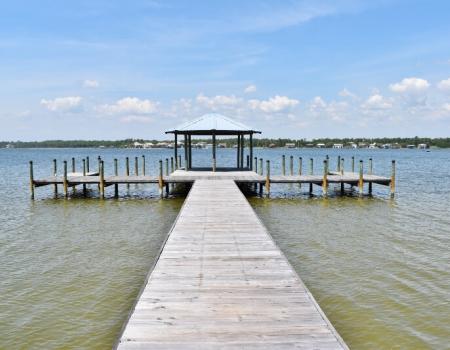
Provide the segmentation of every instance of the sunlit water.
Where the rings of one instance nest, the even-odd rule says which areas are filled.
[[[308,170],[310,157],[314,158],[315,173],[322,173],[322,159],[329,153],[333,169],[337,155],[345,156],[345,167],[349,168],[352,154],[358,160],[373,157],[375,173],[389,175],[391,158],[397,160],[397,197],[390,201],[387,187],[374,186],[374,197],[359,198],[350,191],[343,198],[331,188],[329,198],[321,198],[319,188],[311,199],[308,195],[306,186],[290,185],[273,186],[271,199],[251,197],[250,202],[292,264],[349,346],[355,349],[448,349],[450,342],[450,161],[450,151],[381,150],[265,150],[257,149],[254,156],[271,159],[272,173],[280,173],[281,154],[286,154],[289,169],[289,155],[294,155],[295,172],[298,172],[298,157],[303,156],[304,172]],[[35,160],[35,178],[51,174],[53,157],[61,161],[76,157],[79,170],[81,157],[90,156],[92,169],[96,167],[96,157],[100,154],[105,161],[107,174],[112,172],[113,158],[119,158],[121,174],[126,155],[130,157],[132,170],[135,156],[146,155],[148,173],[156,174],[158,160],[172,156],[171,150],[52,149],[48,150],[0,150],[0,349],[31,348],[59,349],[66,348],[106,349],[113,345],[140,289],[183,202],[182,196],[159,201],[155,185],[121,186],[119,201],[112,198],[112,189],[107,189],[107,200],[99,200],[96,186],[90,188],[87,200],[78,194],[68,200],[53,198],[52,187],[37,188],[35,202],[29,200],[27,160]],[[235,164],[234,150],[218,150],[219,166]],[[194,165],[209,165],[210,150],[195,150]]]

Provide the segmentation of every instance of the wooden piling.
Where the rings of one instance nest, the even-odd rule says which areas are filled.
[[[53,159],[53,176],[56,177],[57,177],[57,160],[55,159]],[[58,195],[58,186],[55,182],[54,187],[54,193],[55,199]]]
[[[172,156],[170,159],[170,169],[172,174],[174,171],[174,165],[175,167],[174,163],[174,159]]]
[[[328,163],[326,159],[323,162],[323,175],[322,186],[322,190],[323,196],[327,197],[328,185],[327,177],[328,173]]]
[[[373,162],[372,158],[369,158],[369,167],[368,174],[371,175],[373,174]],[[372,194],[372,182],[369,182],[368,185],[368,190],[369,194]]]
[[[263,159],[261,158],[260,157],[259,162],[260,175],[263,176]]]
[[[391,172],[390,190],[390,194],[391,198],[394,198],[395,194],[396,176],[396,161],[392,159]]]
[[[286,172],[285,165],[285,155],[282,155],[282,167],[281,165],[282,169],[282,174],[284,177]]]
[[[352,161],[351,165],[352,173],[356,172],[355,171],[355,158],[356,157],[352,156]]]
[[[144,177],[146,174],[146,162],[145,155],[142,155],[142,173]]]
[[[268,159],[266,162],[266,179],[265,184],[267,195],[268,197],[270,194],[270,162]]]
[[[163,195],[163,185],[164,187],[163,178],[163,161],[161,160],[159,160],[159,175],[158,179],[159,189],[160,196],[162,199]]]
[[[75,159],[76,158],[72,157],[72,173],[75,173],[76,172],[76,168]]]
[[[67,161],[64,161],[63,164],[63,189],[65,198],[68,198],[68,187],[67,170]]]
[[[33,161],[29,161],[29,168],[30,186],[30,195],[32,200],[34,200],[35,196],[35,192],[34,177]]]
[[[258,173],[258,158],[256,157],[254,157],[254,169],[255,173],[259,174]]]
[[[340,169],[340,173],[343,178],[344,175],[344,158],[341,158]],[[342,195],[343,194],[345,189],[345,185],[343,181],[341,181],[340,186],[340,190]]]
[[[86,174],[86,160],[84,159],[82,159],[83,175],[83,177],[86,176],[87,172]],[[82,188],[83,190],[83,195],[86,196],[86,184],[83,184]]]
[[[89,156],[87,156],[86,159],[86,167],[88,174],[90,171],[90,163]]]
[[[126,176],[129,176],[130,175],[129,168],[129,157],[126,157]]]
[[[300,177],[302,174],[302,157],[299,157],[299,161],[298,159],[299,163],[298,174]],[[302,186],[301,182],[300,184],[299,182],[299,188],[303,187]]]
[[[135,161],[134,163],[135,167],[134,171],[136,177],[137,176],[139,175],[138,164],[138,157],[135,157]]]
[[[102,159],[100,162],[100,172],[99,176],[100,180],[100,196],[103,200],[105,196],[104,194],[105,190],[104,171],[104,162]]]
[[[359,173],[359,182],[358,180],[359,195],[362,196],[363,194],[363,184],[364,186],[363,179],[363,160],[360,160]]]
[[[293,176],[294,172],[294,167],[293,162],[294,164],[293,159],[294,158],[291,154],[290,159],[290,175]]]
[[[310,158],[310,170],[309,174],[312,175],[313,175],[313,158]],[[309,193],[312,194],[313,190],[313,185],[311,182],[309,185]]]
[[[114,172],[115,176],[118,176],[118,161],[116,157],[114,160]],[[118,198],[118,186],[117,182],[114,186],[114,194],[115,198]]]
[[[167,157],[165,160],[165,175],[168,176],[169,176],[169,160]]]
[[[341,158],[340,154],[337,159],[337,167],[336,171],[339,172],[340,172]]]
[[[97,159],[98,161],[98,171],[100,174],[100,168],[101,158],[99,155]]]

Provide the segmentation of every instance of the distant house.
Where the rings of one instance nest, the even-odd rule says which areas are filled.
[[[342,149],[343,148],[343,144],[341,144],[335,143],[337,144],[333,144],[332,148],[338,149]]]
[[[358,147],[358,145],[356,143],[352,142],[350,144],[349,142],[349,147],[353,149],[357,149]]]
[[[133,147],[136,148],[144,148],[144,144],[136,141],[133,143]]]
[[[269,148],[274,148],[277,146],[275,144],[271,143],[270,145],[269,143]]]
[[[226,143],[219,143],[218,146],[218,148],[226,148],[227,144],[226,146]]]
[[[359,142],[361,143],[358,143],[358,147],[361,148],[367,148],[367,144],[363,142]],[[374,146],[373,148],[375,148]]]
[[[370,144],[368,148],[371,149],[379,148],[378,147],[376,143],[371,143],[373,144]]]
[[[429,148],[427,144],[420,144],[416,147],[419,149],[425,149]]]
[[[391,149],[392,147],[392,145],[387,143],[388,144],[383,144],[381,147],[381,148],[386,149]]]
[[[286,143],[285,146],[287,148],[295,148],[295,143]]]
[[[417,147],[414,145],[407,145],[406,148],[409,149],[414,149]]]
[[[318,148],[325,148],[325,144],[323,143],[317,143],[316,146]]]

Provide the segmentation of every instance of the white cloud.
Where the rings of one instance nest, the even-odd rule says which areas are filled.
[[[219,95],[211,97],[206,96],[201,93],[196,97],[196,102],[200,105],[207,108],[212,110],[216,110],[222,108],[229,108],[237,105],[242,102],[242,99],[237,97],[233,95],[228,96],[224,95]]]
[[[424,92],[428,89],[430,85],[428,81],[420,78],[410,77],[412,78],[406,78],[401,81],[402,82],[395,83],[390,85],[390,89],[394,92],[399,93],[420,93]]]
[[[444,111],[449,112],[450,112],[450,103],[445,103],[442,107]]]
[[[392,107],[392,103],[381,95],[379,94],[374,94],[368,98],[362,106],[363,108],[373,110],[377,110],[388,109]]]
[[[89,88],[95,88],[99,87],[100,84],[99,83],[97,80],[90,80],[88,79],[83,82],[83,86]]]
[[[248,86],[244,89],[244,93],[251,93],[256,91],[257,89],[255,85],[252,84]]]
[[[54,100],[41,99],[40,104],[45,107],[49,110],[55,112],[57,111],[62,112],[74,111],[78,109],[81,105],[82,98],[78,96],[71,96],[67,97],[63,97],[52,99]]]
[[[352,92],[345,88],[339,92],[339,96],[343,97],[354,98],[354,99],[357,98],[356,94],[352,93]]]
[[[326,108],[327,106],[326,102],[324,101],[322,97],[318,96],[317,96],[311,101],[310,105],[310,109],[311,111],[315,111]]]
[[[294,107],[299,104],[299,101],[295,99],[291,99],[285,96],[276,95],[275,97],[272,97],[267,100],[261,100],[253,99],[248,101],[248,104],[251,109],[256,110],[258,109],[262,111],[267,113],[276,112],[280,112]]]
[[[142,100],[136,97],[126,97],[119,100],[114,104],[106,104],[99,107],[97,111],[103,112],[109,114],[128,114],[133,115],[138,114],[150,114],[155,113],[160,103],[146,99]]]
[[[450,78],[448,78],[448,79],[440,81],[438,84],[438,88],[442,90],[450,90]]]
[[[138,115],[128,115],[130,116],[126,116],[120,119],[121,122],[126,123],[148,123],[152,122],[152,118],[146,116]]]

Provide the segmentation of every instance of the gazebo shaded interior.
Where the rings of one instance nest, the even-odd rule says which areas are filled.
[[[253,170],[253,134],[260,134],[261,132],[248,127],[245,125],[219,114],[207,114],[193,121],[184,124],[173,130],[166,131],[166,134],[174,134],[174,139],[175,143],[174,152],[176,164],[178,169],[178,136],[183,136],[185,167],[186,170],[193,170],[192,163],[192,136],[211,136],[212,140],[211,169],[216,172],[217,166],[216,152],[217,144],[216,136],[237,136],[236,161],[236,167],[227,169],[244,169]],[[250,161],[248,165],[244,161],[245,137],[248,136],[249,140],[248,144]]]

